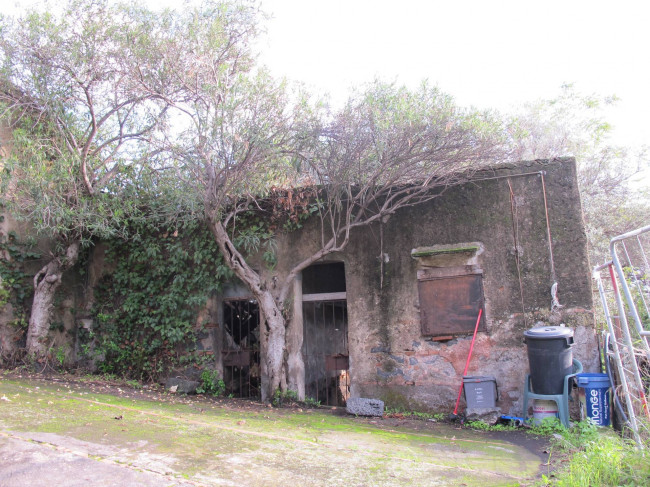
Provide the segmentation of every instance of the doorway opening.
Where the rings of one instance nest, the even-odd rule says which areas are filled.
[[[343,262],[312,265],[303,271],[303,358],[305,366],[305,395],[318,401],[325,405],[336,406],[344,406],[350,393],[347,302],[346,297],[345,271]]]
[[[238,300],[228,300],[223,302],[224,333],[222,354],[223,376],[227,395],[240,398],[260,398],[260,332],[259,309],[257,301],[250,299]]]

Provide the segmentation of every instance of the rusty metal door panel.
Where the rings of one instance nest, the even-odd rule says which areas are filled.
[[[479,311],[483,305],[482,275],[464,275],[437,279],[419,280],[418,285],[422,333],[427,336],[457,335],[473,333]],[[478,330],[485,331],[485,321],[482,317]]]
[[[349,356],[342,354],[338,354],[334,355],[329,355],[325,357],[326,363],[326,370],[329,371],[345,370],[349,370]]]
[[[250,366],[251,362],[251,354],[250,350],[243,350],[237,351],[229,350],[225,350],[222,352],[223,356],[223,366],[239,367],[243,367]]]

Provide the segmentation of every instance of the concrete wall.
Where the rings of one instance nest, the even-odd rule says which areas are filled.
[[[344,253],[333,258],[345,262],[349,330],[351,396],[383,398],[389,405],[439,411],[453,408],[471,342],[471,334],[440,342],[421,333],[417,271],[475,263],[483,270],[486,332],[479,332],[468,374],[496,376],[501,397],[498,404],[504,412],[519,413],[524,379],[529,367],[522,332],[538,324],[565,324],[575,331],[574,355],[592,372],[597,366],[597,347],[593,330],[592,298],[586,244],[574,160],[564,159],[547,162],[530,162],[482,173],[484,180],[449,190],[430,203],[398,213],[383,225],[383,231],[377,226],[354,232],[349,246]],[[307,228],[281,239],[278,272],[318,245],[319,235],[316,228]],[[416,259],[410,256],[413,248],[444,245],[456,246],[475,241],[482,249],[470,256],[448,256]],[[551,313],[551,257],[547,236],[546,213],[540,171],[544,173],[554,264],[561,310]],[[520,256],[519,273],[516,266],[514,232]]]

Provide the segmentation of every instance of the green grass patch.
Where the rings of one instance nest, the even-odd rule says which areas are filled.
[[[516,426],[503,424],[490,425],[482,421],[468,421],[464,425],[472,429],[482,431],[499,431],[503,432],[508,431],[514,431],[518,429]]]
[[[396,407],[398,408],[385,408],[385,415],[389,417],[394,416],[402,417],[410,419],[426,420],[439,421],[443,421],[447,416],[443,413],[429,413],[409,410],[402,408]]]
[[[643,450],[638,449],[634,441],[621,437],[609,428],[599,428],[582,421],[569,430],[565,429],[559,433],[554,434],[553,452],[562,458],[562,465],[555,473],[543,476],[542,486],[566,487],[635,486],[650,485],[650,464],[647,460],[647,451],[650,443],[645,445],[646,457]]]

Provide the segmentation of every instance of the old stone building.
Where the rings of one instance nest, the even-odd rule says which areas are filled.
[[[468,374],[496,377],[500,395],[498,404],[504,412],[520,413],[523,383],[528,367],[523,331],[539,324],[564,324],[575,331],[575,354],[589,370],[595,370],[597,359],[588,258],[574,159],[526,162],[480,173],[473,183],[450,189],[430,203],[397,213],[383,224],[353,232],[350,244],[342,254],[304,270],[294,289],[293,318],[287,337],[288,384],[300,394],[337,406],[348,397],[382,398],[388,405],[420,410],[450,410],[455,402],[479,309],[484,310]],[[218,300],[212,338],[217,365],[226,379],[254,389],[259,373],[255,317],[257,309],[244,287],[232,286]],[[321,241],[317,227],[307,227],[279,239],[277,274],[315,250]]]
[[[483,312],[468,374],[495,377],[499,390],[498,406],[505,412],[520,414],[524,378],[528,367],[523,331],[539,324],[564,324],[575,331],[574,354],[590,372],[597,368],[598,358],[593,325],[592,298],[588,259],[574,159],[518,163],[480,172],[472,183],[450,188],[431,202],[399,212],[383,223],[353,231],[347,250],[306,269],[295,282],[286,345],[287,385],[301,397],[309,397],[329,405],[342,405],[348,397],[382,398],[389,406],[432,411],[450,411],[455,403],[479,310]],[[257,396],[262,378],[259,315],[257,305],[246,288],[233,282],[198,311],[197,324],[206,325],[199,337],[201,352],[214,357],[214,366],[222,375],[229,391],[238,396]],[[111,269],[104,263],[104,245],[98,244],[89,260],[89,269],[82,279],[69,275],[64,283],[64,295],[53,319],[62,323],[66,334],[53,337],[54,344],[79,335],[74,330],[94,326],[88,314],[93,286]],[[302,229],[277,236],[277,265],[271,270],[260,263],[257,267],[269,283],[319,248],[321,236],[317,222],[308,222]],[[1,323],[3,341],[10,342],[10,330]],[[68,358],[75,360],[73,345]]]

